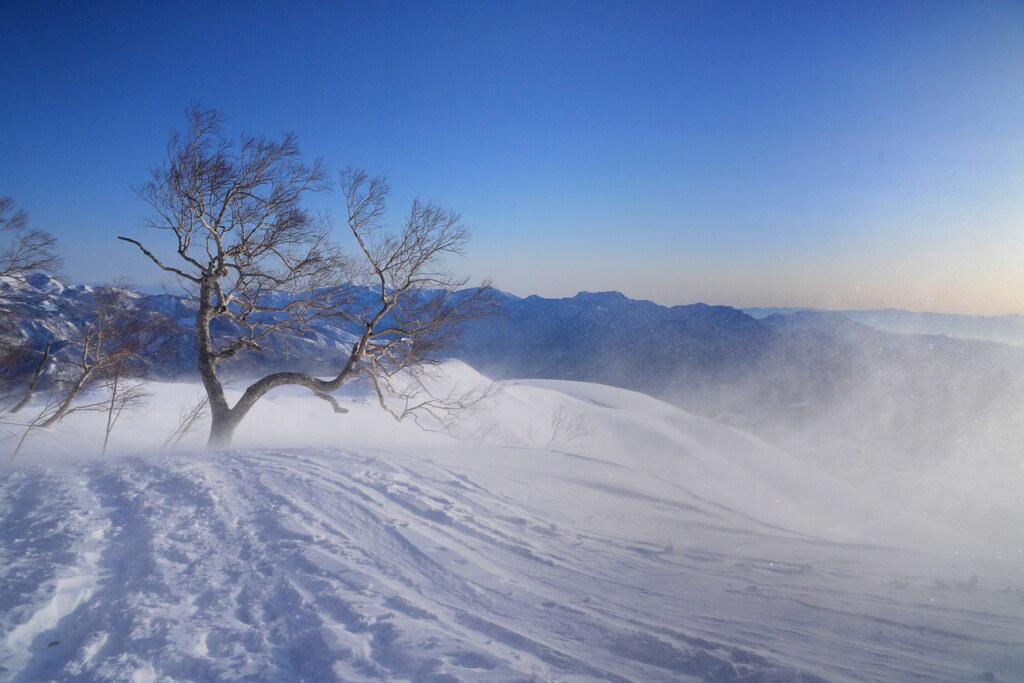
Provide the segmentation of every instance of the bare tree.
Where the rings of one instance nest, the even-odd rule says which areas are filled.
[[[302,385],[330,404],[336,412],[346,412],[330,394],[356,377],[368,376],[380,393],[387,389],[378,381],[431,356],[457,322],[489,312],[489,289],[485,286],[468,293],[452,293],[464,284],[441,268],[445,256],[461,253],[469,236],[457,214],[417,200],[398,233],[387,232],[383,224],[388,187],[385,181],[357,171],[345,171],[340,178],[347,209],[347,224],[358,248],[353,259],[331,241],[328,222],[302,206],[306,195],[330,189],[328,176],[322,162],[303,163],[293,133],[276,140],[243,135],[235,146],[225,137],[223,114],[194,106],[187,112],[188,130],[170,135],[167,162],[152,171],[152,180],[135,190],[156,211],[148,226],[171,234],[177,249],[174,262],[166,262],[137,240],[119,237],[136,246],[160,268],[178,277],[193,292],[198,304],[195,326],[198,369],[209,399],[211,419],[210,446],[229,445],[237,426],[257,401],[276,386]],[[305,332],[315,321],[329,319],[340,321],[355,333],[356,340],[333,376],[324,380],[302,372],[273,372],[250,384],[233,407],[226,397],[217,366],[245,351],[260,351],[269,335]]]
[[[72,414],[83,412],[105,412],[107,416],[102,453],[107,451],[110,435],[118,421],[123,415],[140,407],[149,395],[143,382],[136,379],[144,372],[143,359],[154,355],[175,330],[173,324],[163,315],[146,310],[126,288],[127,282],[119,286],[101,288],[95,295],[96,309],[92,316],[76,334],[69,336],[69,342],[80,349],[75,359],[59,365],[67,378],[64,382],[51,384],[45,401],[27,421],[20,424],[21,430],[12,458],[37,430],[48,428]],[[38,378],[40,364],[23,398],[15,408],[20,410],[28,402]]]
[[[0,277],[24,280],[30,273],[40,271],[52,274],[60,269],[62,262],[56,251],[56,239],[51,235],[43,231],[28,228],[28,214],[22,209],[17,208],[15,202],[9,197],[0,197],[0,232],[5,240],[0,249]]]
[[[554,407],[552,411],[549,424],[539,430],[535,430],[533,425],[527,425],[525,436],[527,443],[536,448],[552,451],[562,450],[580,438],[587,436],[591,433],[589,424],[585,416],[573,413],[565,404]]]
[[[117,415],[130,407],[138,405],[143,393],[137,386],[121,386],[122,379],[139,366],[145,356],[155,351],[167,338],[173,330],[171,323],[162,315],[146,311],[122,287],[104,287],[96,293],[96,313],[80,332],[77,342],[81,347],[73,366],[73,375],[39,427],[49,427],[75,412],[104,410],[108,412],[108,436]],[[110,398],[83,403],[78,400],[87,392],[104,384],[110,393]]]
[[[563,404],[556,407],[552,413],[550,427],[551,435],[543,447],[546,450],[561,450],[576,440],[589,434],[591,429],[584,415],[574,414]]]
[[[112,375],[106,382],[106,387],[109,397],[106,408],[107,416],[101,454],[105,456],[107,452],[111,433],[122,415],[133,412],[144,406],[151,394],[144,383],[130,380],[123,375],[127,365],[123,362],[118,364]]]
[[[55,274],[62,267],[62,259],[57,255],[55,238],[46,232],[29,228],[28,214],[9,197],[0,196],[0,278],[24,282],[31,273],[39,271]],[[0,392],[9,400],[15,394],[16,368],[36,357],[33,378],[26,392],[22,393],[23,400],[15,403],[19,409],[30,398],[41,373],[49,360],[49,345],[42,351],[33,348],[18,335],[19,312],[0,300]]]

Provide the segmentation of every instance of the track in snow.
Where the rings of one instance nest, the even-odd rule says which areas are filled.
[[[970,680],[991,672],[999,680],[1024,670],[1024,595],[1020,583],[927,564],[917,555],[886,548],[837,544],[759,524],[687,496],[658,497],[607,463],[585,463],[573,455],[517,449],[467,449],[463,452],[262,451],[133,458],[50,469],[20,468],[0,474],[5,508],[0,526],[0,667],[0,676],[14,680],[414,680],[611,680],[615,681]],[[540,457],[553,474],[534,474]]]

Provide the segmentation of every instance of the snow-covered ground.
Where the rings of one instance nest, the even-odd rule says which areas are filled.
[[[510,382],[448,434],[433,434],[394,421],[356,391],[343,398],[352,412],[337,417],[326,403],[299,393],[272,394],[246,419],[231,452],[205,452],[198,432],[173,450],[159,448],[177,421],[177,407],[196,398],[194,385],[158,385],[147,409],[115,432],[112,453],[101,459],[102,416],[85,414],[36,439],[0,472],[0,679],[150,681],[215,680],[612,681],[917,681],[1024,680],[1024,577],[1020,546],[992,548],[857,491],[744,433],[692,415],[643,395],[599,385],[549,381]],[[462,386],[487,383],[466,366],[447,366]]]

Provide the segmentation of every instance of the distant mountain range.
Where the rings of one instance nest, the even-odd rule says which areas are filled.
[[[755,308],[742,308],[745,313],[759,319],[778,314],[790,314],[799,312],[838,313],[851,320],[881,330],[909,334],[928,334],[997,342],[1024,346],[1024,315],[1013,315],[989,316],[917,312],[895,309],[881,309],[830,311],[806,308]]]
[[[583,293],[566,299],[506,298],[504,317],[470,322],[456,354],[471,365],[494,378],[537,377],[598,382],[641,391],[662,398],[694,412],[747,428],[787,449],[821,459],[921,458],[938,459],[979,452],[1014,458],[1024,416],[1024,349],[1010,345],[944,336],[895,333],[867,326],[840,313],[806,311],[756,318],[732,307],[697,305],[667,307],[627,298],[619,293]]]
[[[47,375],[57,379],[62,375],[61,368],[80,354],[81,345],[78,332],[95,316],[97,287],[86,285],[66,285],[46,275],[34,274],[25,282],[0,280],[0,313],[19,322],[11,335],[28,347],[41,350],[49,340],[52,344],[51,353],[56,361],[47,369]],[[302,335],[290,335],[266,339],[264,353],[245,352],[236,362],[222,366],[225,374],[243,376],[278,368],[283,363],[290,363],[301,370],[323,372],[334,366],[337,356],[347,352],[353,339],[335,320],[321,320]],[[192,378],[197,376],[194,337],[195,303],[186,297],[164,294],[149,295],[122,289],[128,301],[149,311],[161,313],[174,323],[178,331],[169,336],[150,360],[148,369],[152,377],[162,379]],[[30,355],[16,371],[23,372],[34,366],[35,360]],[[229,327],[215,325],[214,333],[232,337]]]
[[[940,460],[953,457],[1017,457],[1017,444],[1024,442],[1024,348],[976,339],[988,318],[888,311],[843,312],[754,310],[755,316],[734,308],[701,304],[666,307],[613,292],[581,293],[568,299],[521,298],[499,292],[502,315],[468,322],[451,353],[492,378],[566,379],[602,383],[639,391],[668,400],[692,412],[747,429],[787,449],[820,460],[891,458]],[[42,275],[25,284],[0,282],[0,305],[23,321],[14,334],[38,349],[51,339],[55,358],[67,360],[75,355],[74,333],[90,317],[96,289],[85,286],[66,286]],[[346,353],[353,337],[339,322],[325,320],[303,335],[278,338],[262,353],[244,352],[224,369],[236,375],[248,375],[274,368],[329,373]],[[194,377],[193,303],[176,295],[132,295],[141,306],[167,314],[179,327],[149,368],[154,377]],[[926,324],[946,330],[945,336],[914,333],[909,327]],[[53,364],[50,374],[56,378],[60,364]]]

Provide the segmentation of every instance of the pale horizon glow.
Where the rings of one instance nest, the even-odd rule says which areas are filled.
[[[1020,315],[1024,310],[1024,259],[1021,251],[979,251],[981,263],[970,263],[944,252],[922,255],[911,273],[911,265],[894,261],[873,263],[839,262],[815,266],[774,267],[769,264],[716,267],[696,266],[673,271],[669,266],[653,275],[614,267],[583,260],[571,264],[558,262],[558,258],[538,259],[536,263],[502,278],[502,263],[496,259],[486,271],[495,277],[497,288],[522,298],[534,294],[547,298],[569,298],[582,291],[619,291],[631,298],[647,300],[667,306],[703,303],[744,308],[767,307],[839,310],[902,309],[910,311],[989,316]]]

